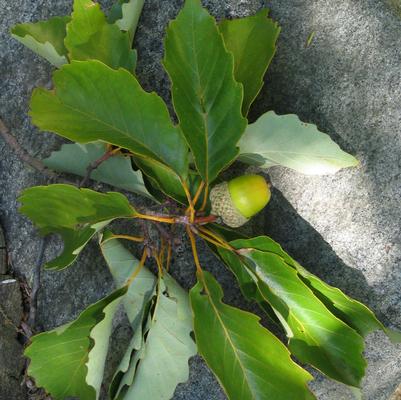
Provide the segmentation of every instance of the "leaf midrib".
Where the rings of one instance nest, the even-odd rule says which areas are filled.
[[[203,280],[203,284],[207,293],[207,296],[212,307],[215,312],[215,314],[222,327],[222,328],[225,333],[229,343],[231,346],[236,357],[237,361],[243,372],[243,381],[247,383],[247,386],[249,391],[253,396],[253,393],[251,389],[251,385],[249,384],[248,379],[249,379],[244,366],[242,363],[241,359],[236,348],[224,323],[219,314],[218,309],[214,303],[209,290],[208,288],[205,280]]]

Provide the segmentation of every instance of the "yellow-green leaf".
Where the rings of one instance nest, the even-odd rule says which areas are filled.
[[[84,60],[95,59],[99,60],[113,68],[122,67],[133,73],[136,62],[136,52],[131,49],[131,41],[128,33],[120,30],[117,25],[107,23],[106,17],[100,8],[100,5],[90,0],[74,0],[74,8],[71,21],[67,24],[67,33],[64,42],[69,54],[70,60]]]
[[[19,199],[21,205],[20,212],[29,217],[44,235],[51,233],[59,234],[64,242],[64,248],[62,254],[55,259],[46,264],[46,268],[61,270],[74,262],[82,249],[95,234],[114,219],[119,218],[131,218],[137,213],[130,205],[126,197],[119,193],[110,192],[103,194],[87,189],[79,189],[73,186],[60,184],[54,185],[32,187],[23,191]]]
[[[64,44],[64,40],[66,33],[66,24],[70,21],[70,17],[54,17],[47,20],[34,23],[26,23],[15,25],[11,30],[12,36],[30,49],[46,59],[52,64],[58,67],[68,62],[67,55],[67,50]]]
[[[244,91],[244,98],[242,106],[243,115],[246,116],[252,103],[255,99],[263,86],[263,77],[275,53],[276,47],[276,43],[280,30],[279,25],[268,17],[268,9],[262,9],[256,15],[232,20],[223,20],[220,25],[220,30],[223,35],[227,49],[234,54],[234,73],[235,79],[243,85]]]

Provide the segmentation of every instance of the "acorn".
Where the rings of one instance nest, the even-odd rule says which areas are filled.
[[[234,228],[239,227],[249,221],[249,219],[263,209],[269,202],[271,195],[269,185],[263,177],[258,175],[244,175],[227,182],[223,182],[213,187],[210,193],[211,209],[211,214],[220,216],[226,225]]]

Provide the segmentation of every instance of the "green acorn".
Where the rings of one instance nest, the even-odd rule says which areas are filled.
[[[263,209],[270,200],[271,194],[269,186],[264,178],[258,175],[245,175],[235,178],[228,182],[223,182],[213,187],[210,193],[211,208],[211,214],[220,216],[226,225],[234,228],[239,227],[246,223],[249,219]]]

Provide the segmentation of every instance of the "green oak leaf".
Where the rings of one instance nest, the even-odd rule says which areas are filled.
[[[138,166],[148,178],[154,188],[161,193],[172,198],[182,205],[187,205],[188,201],[180,179],[173,171],[162,164],[150,159],[140,159],[134,157],[135,162]],[[201,182],[200,176],[194,170],[189,170],[185,182],[192,196],[194,196]],[[203,194],[198,201],[201,203],[203,199]],[[163,199],[159,199],[160,202]]]
[[[264,9],[253,16],[231,20],[223,20],[220,24],[220,30],[223,36],[227,49],[234,54],[234,73],[235,79],[243,85],[244,91],[244,97],[242,107],[242,112],[245,117],[247,115],[250,107],[260,91],[263,85],[263,77],[275,53],[277,39],[280,32],[280,28],[277,23],[267,17],[269,11]]]
[[[133,158],[136,164],[148,178],[154,188],[161,193],[174,199],[182,204],[187,204],[187,199],[184,190],[182,186],[180,177],[170,168],[155,160],[136,157]]]
[[[90,175],[91,179],[111,185],[121,189],[136,193],[154,200],[154,198],[146,189],[141,171],[134,171],[132,167],[131,157],[122,155],[114,155],[99,165]],[[65,144],[61,146],[60,150],[52,152],[51,156],[42,161],[50,169],[60,172],[65,172],[85,177],[87,172],[87,168],[95,161],[102,157],[106,151],[105,145],[101,143],[93,143],[83,144],[76,143],[72,144]]]
[[[163,62],[172,82],[172,98],[182,131],[186,138],[193,155],[196,166],[204,181],[208,184],[212,182],[222,170],[230,164],[236,157],[238,153],[237,144],[246,126],[246,119],[241,116],[241,108],[243,95],[241,85],[235,81],[233,76],[234,66],[232,54],[227,52],[221,35],[214,19],[206,10],[202,8],[199,0],[187,0],[177,19],[170,23],[165,42],[165,57]]]
[[[120,193],[112,192],[104,194],[87,189],[79,189],[73,186],[60,184],[32,187],[24,190],[19,198],[21,205],[20,212],[31,219],[43,235],[51,233],[59,234],[64,242],[64,248],[61,255],[46,264],[45,268],[60,270],[72,264],[76,259],[83,248],[94,235],[114,219],[119,218],[132,218],[137,213],[130,205],[126,197]]]
[[[188,295],[174,280],[167,272],[158,283],[155,291],[156,280],[153,274],[143,267],[132,283],[124,299],[124,303],[129,320],[134,331],[134,335],[116,372],[111,387],[112,398],[143,400],[154,399],[167,400],[171,398],[178,383],[186,382],[189,375],[188,359],[196,353],[196,346],[190,336],[193,327]],[[138,265],[138,261],[118,240],[113,238],[112,233],[106,233],[101,243],[101,248],[117,286],[125,284],[128,277],[134,272]]]
[[[63,400],[70,397],[75,397],[81,400],[98,400],[112,328],[112,319],[122,298],[126,292],[126,287],[117,290],[105,298],[90,306],[74,321],[50,331],[38,334],[32,338],[30,344],[25,351],[25,355],[30,359],[28,374],[35,379],[37,386],[45,388],[46,392],[50,394],[54,400]]]
[[[324,282],[308,271],[286,253],[278,243],[266,236],[261,236],[246,240],[237,240],[231,243],[235,246],[233,247],[252,248],[265,252],[275,254],[282,258],[287,264],[296,270],[298,274],[309,287],[331,312],[357,331],[361,336],[365,337],[370,333],[377,330],[383,330],[393,342],[398,343],[401,341],[401,333],[385,328],[370,309],[356,300],[349,297],[339,289],[331,286]]]
[[[110,11],[108,19],[109,23],[113,23],[117,25],[121,30],[129,32],[130,37],[132,42],[134,37],[135,33],[145,0],[118,0],[113,6]]]
[[[304,370],[291,360],[289,351],[274,335],[260,325],[258,317],[252,314],[222,303],[223,292],[218,283],[210,273],[204,272],[198,275],[198,284],[189,292],[194,316],[195,333],[198,350],[219,380],[230,400],[262,400],[315,399],[307,387],[307,382],[313,378]]]
[[[74,0],[74,9],[71,20],[67,26],[67,33],[64,42],[71,60],[84,60],[95,59],[99,60],[113,68],[123,67],[132,73],[135,69],[136,59],[136,52],[131,49],[131,42],[128,33],[120,30],[117,25],[107,23],[106,17],[100,8],[100,5],[90,0]]]
[[[240,240],[229,243],[244,257],[243,266],[249,270],[255,278],[260,293],[275,311],[289,338],[289,350],[302,362],[309,363],[331,378],[351,386],[359,387],[360,383],[365,371],[366,363],[362,355],[364,345],[363,338],[353,329],[333,314],[326,307],[298,275],[296,270],[290,266],[277,254],[263,251],[250,247],[242,246],[252,243],[252,238],[249,242]]]
[[[43,57],[57,68],[68,62],[67,55],[67,50],[64,45],[64,38],[66,34],[66,24],[70,21],[70,17],[66,16],[67,17],[54,17],[47,20],[34,23],[25,23],[15,25],[11,30],[12,37],[19,41],[33,51]]]
[[[249,125],[240,141],[240,155],[239,160],[247,163],[259,165],[263,168],[267,168],[278,165],[290,168],[305,174],[316,175],[335,173],[342,168],[358,165],[358,160],[345,152],[326,134],[319,131],[315,125],[303,123],[296,115],[288,115],[278,116],[272,110],[263,115],[254,123]]]
[[[136,156],[157,161],[172,169],[178,176],[185,177],[188,169],[187,145],[179,129],[172,124],[166,105],[156,93],[148,93],[143,90],[134,76],[124,69],[114,70],[96,60],[90,61],[76,61],[64,66],[54,74],[55,92],[39,88],[34,91],[31,101],[31,115],[33,123],[42,129],[54,132],[73,141],[83,143],[101,141],[130,150]]]

